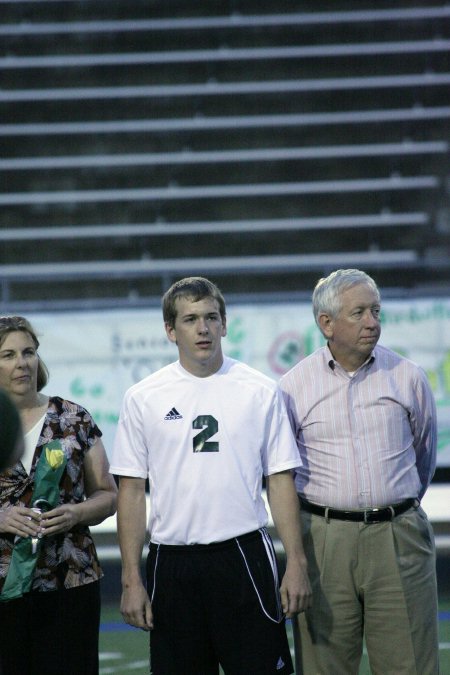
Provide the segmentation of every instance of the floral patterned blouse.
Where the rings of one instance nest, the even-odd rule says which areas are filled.
[[[29,507],[33,491],[36,465],[44,446],[52,440],[59,440],[67,458],[67,463],[60,481],[60,504],[81,502],[85,499],[84,482],[84,459],[87,452],[102,434],[90,415],[84,408],[77,404],[59,397],[50,397],[48,408],[33,459],[29,475],[20,462],[12,468],[0,474],[0,508],[4,509],[10,506],[21,505]],[[47,591],[78,586],[98,580],[103,576],[92,537],[88,527],[84,525],[78,525],[68,532],[43,538],[32,584],[32,591]],[[0,593],[4,584],[13,550],[15,534],[0,533]]]

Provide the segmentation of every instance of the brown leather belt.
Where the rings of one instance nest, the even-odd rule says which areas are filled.
[[[416,499],[410,498],[398,504],[380,508],[374,508],[357,511],[353,510],[341,510],[329,507],[321,506],[310,502],[299,495],[300,504],[302,509],[308,512],[331,519],[335,519],[358,522],[373,523],[388,521],[403,513],[416,504]]]

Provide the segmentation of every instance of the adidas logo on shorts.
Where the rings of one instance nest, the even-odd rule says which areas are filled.
[[[278,660],[276,667],[277,670],[282,670],[280,669],[284,668],[285,664],[282,658],[280,657]]]
[[[171,420],[182,419],[182,415],[177,411],[175,407],[173,407],[166,415],[163,420]]]

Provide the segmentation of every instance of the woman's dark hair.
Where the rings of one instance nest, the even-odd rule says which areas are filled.
[[[9,468],[19,461],[23,453],[24,443],[23,439],[21,422],[18,410],[10,398],[5,391],[0,390],[0,426],[1,430],[0,447],[0,473]]]

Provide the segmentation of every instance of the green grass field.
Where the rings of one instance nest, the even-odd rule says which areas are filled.
[[[127,628],[123,621],[118,608],[118,604],[113,606],[104,604],[102,612],[102,627],[100,637],[100,675],[110,674],[119,675],[148,675],[149,671],[148,660],[148,635],[141,631]],[[450,600],[440,602],[440,649],[441,673],[450,673]],[[364,655],[359,675],[370,675],[367,656]],[[292,644],[292,638],[289,625],[288,634]]]

